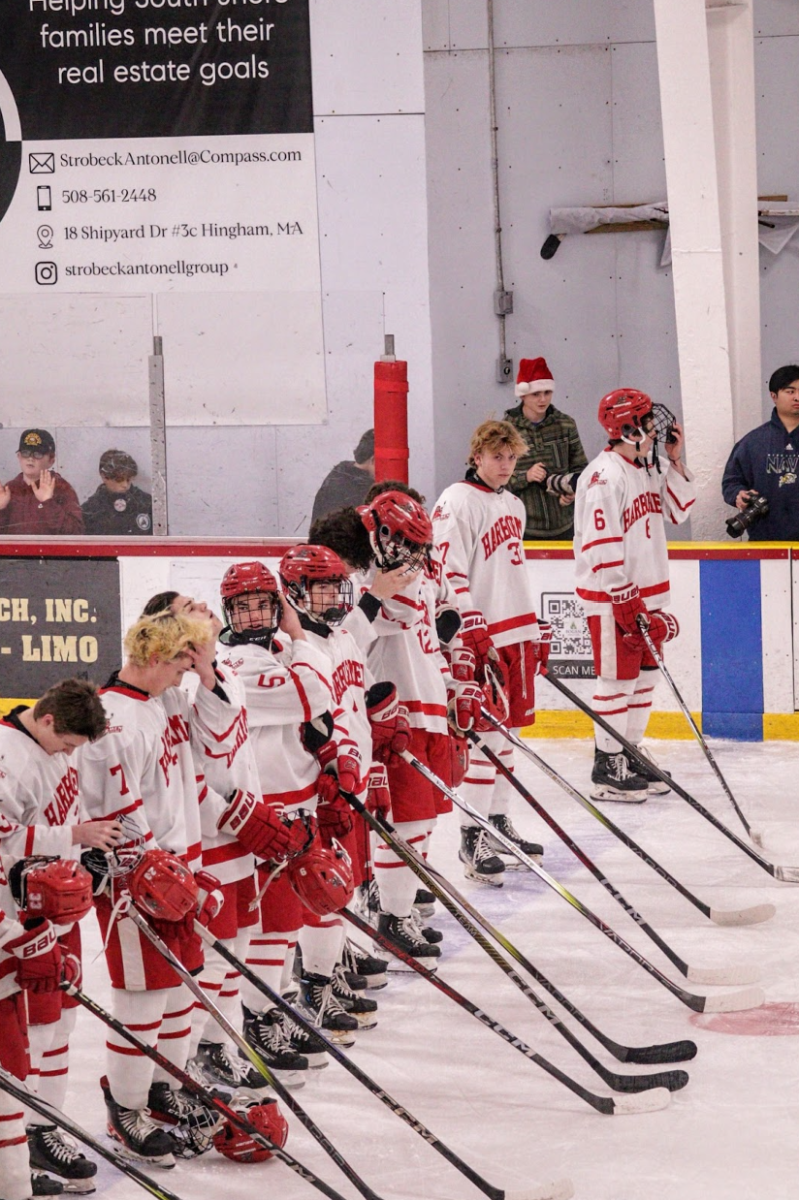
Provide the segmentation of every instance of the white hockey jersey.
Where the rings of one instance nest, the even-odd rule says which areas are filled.
[[[696,497],[696,489],[690,471],[685,479],[666,461],[660,459],[660,472],[654,466],[648,469],[609,448],[598,455],[581,474],[576,491],[574,552],[576,592],[587,615],[599,613],[611,600],[611,591],[636,583],[647,608],[667,607],[670,599],[667,545],[664,523],[680,524],[688,518]]]
[[[343,626],[330,628],[326,636],[312,627],[305,627],[306,636],[328,659],[328,671],[333,701],[334,739],[339,754],[352,754],[360,765],[361,791],[365,790],[368,773],[372,762],[372,742],[371,727],[367,712],[365,694],[374,681],[373,677],[366,664],[364,652],[352,632]]]
[[[12,952],[5,949],[5,944],[23,935],[23,929],[17,918],[17,913],[2,863],[0,863],[0,999],[4,999],[19,990],[16,978],[18,960]]]
[[[299,734],[300,724],[333,709],[333,702],[328,678],[329,662],[325,654],[308,639],[297,639],[276,655],[253,643],[228,646],[219,664],[223,670],[236,672],[244,689],[250,741],[264,799],[280,808],[316,807],[316,782],[319,772],[318,762],[302,745]]]
[[[243,847],[233,835],[217,830],[218,821],[228,808],[227,798],[239,788],[259,798],[262,794],[249,734],[243,684],[232,670],[218,662],[215,669],[219,688],[226,698],[201,685],[193,673],[187,671],[182,684],[191,700],[191,746],[197,773],[202,834],[202,865],[223,883],[232,883],[253,875],[255,857]],[[220,656],[226,652],[226,648],[220,647]]]
[[[12,861],[33,855],[44,855],[68,858],[77,857],[77,848],[73,846],[71,826],[80,820],[78,773],[73,758],[62,753],[50,756],[14,717],[19,710],[15,710],[0,722],[0,855]]]
[[[453,588],[466,629],[483,616],[494,644],[499,646],[541,640],[534,600],[525,561],[523,538],[526,516],[522,501],[506,489],[497,491],[472,478],[453,484],[442,493],[432,513],[433,535],[448,578]]]
[[[417,579],[406,591],[382,601],[380,611],[369,629],[373,639],[367,653],[367,664],[375,680],[394,682],[399,700],[407,709],[410,726],[434,733],[447,733],[447,685],[449,670],[440,648],[435,625],[439,589],[434,570],[432,574],[422,571]],[[360,591],[367,591],[373,576],[374,572],[367,575],[352,576],[355,585],[360,579]]]
[[[106,736],[77,750],[83,804],[90,819],[128,818],[142,832],[147,848],[159,847],[182,857],[193,870],[200,866],[201,841],[198,794],[194,766],[190,752],[189,698],[178,688],[166,689],[163,699],[118,681],[99,692],[110,723]]]

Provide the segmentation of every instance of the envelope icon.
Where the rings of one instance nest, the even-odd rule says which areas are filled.
[[[33,174],[50,174],[55,173],[55,156],[53,152],[37,152],[33,153],[29,153],[29,171]]]

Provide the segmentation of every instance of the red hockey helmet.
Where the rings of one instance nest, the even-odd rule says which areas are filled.
[[[334,838],[330,847],[326,848],[315,842],[307,852],[290,861],[287,870],[290,885],[308,909],[321,916],[338,912],[348,904],[354,892],[354,883],[350,858],[340,843]]]
[[[234,633],[234,640],[258,642],[269,646],[279,626],[282,614],[282,608],[278,584],[274,574],[259,561],[234,564],[228,568],[221,582],[220,589],[223,610],[227,623]],[[257,600],[259,596],[269,598],[268,603]],[[255,596],[255,601],[239,598]]]
[[[327,626],[339,625],[353,608],[353,587],[344,564],[338,555],[328,547],[313,545],[302,545],[291,548],[282,559],[279,570],[280,578],[289,603],[297,610],[304,613],[313,620]],[[312,591],[313,583],[331,585],[337,588],[337,594],[334,598],[331,593],[321,594],[320,590]]]
[[[137,908],[151,916],[165,921],[180,921],[197,906],[199,890],[194,876],[187,866],[174,854],[160,849],[147,850],[126,881],[132,898]]]
[[[217,1151],[224,1156],[238,1162],[251,1163],[263,1161],[272,1157],[272,1152],[254,1140],[252,1136],[226,1120],[220,1130],[214,1135],[213,1144]],[[255,1129],[280,1149],[285,1145],[288,1135],[288,1123],[274,1100],[248,1106],[241,1114]]]
[[[390,570],[406,564],[414,568],[420,566],[428,556],[433,540],[431,519],[423,507],[411,497],[399,491],[389,491],[378,496],[368,505],[359,506],[358,510],[368,534],[375,558],[384,571]]]
[[[79,920],[92,909],[92,879],[90,874],[78,861],[67,859],[34,859],[21,861],[22,869],[18,876],[17,886],[12,888],[19,908],[25,912],[26,918],[42,917],[59,924],[67,925]]]
[[[653,406],[651,398],[647,394],[635,389],[624,388],[611,391],[600,400],[597,419],[612,440],[622,440],[630,444],[635,444],[643,440],[646,435],[642,422],[652,412]]]

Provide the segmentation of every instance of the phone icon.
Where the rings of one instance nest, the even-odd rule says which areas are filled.
[[[51,211],[52,207],[52,200],[51,187],[47,185],[39,185],[37,188],[37,206],[39,211]]]

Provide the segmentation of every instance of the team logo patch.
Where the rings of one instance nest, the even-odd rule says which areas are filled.
[[[114,501],[114,507],[115,511],[122,513],[126,510],[127,506],[127,501],[123,498],[119,498]]]
[[[137,515],[136,520],[137,527],[142,530],[150,530],[151,523],[149,515],[145,513],[141,513]]]
[[[601,471],[595,471],[592,476],[587,486],[587,488],[597,485],[606,485],[606,480],[602,476]]]
[[[795,483],[797,479],[797,474],[789,470],[780,476],[778,486],[781,487],[784,485],[790,485]]]

